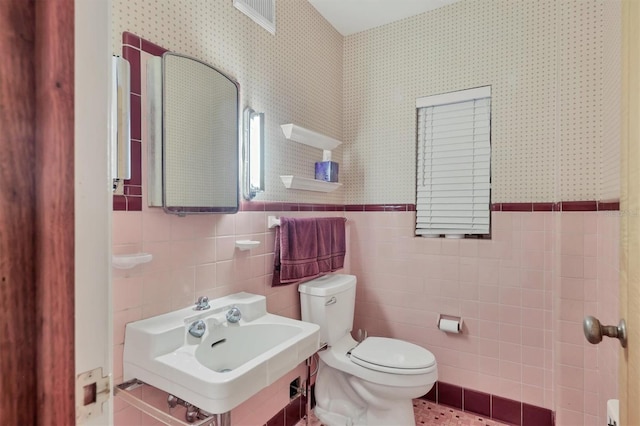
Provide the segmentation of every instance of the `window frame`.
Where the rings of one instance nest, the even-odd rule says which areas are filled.
[[[490,85],[417,98],[416,103],[416,210],[415,236],[421,237],[476,238],[491,238],[491,156],[492,152],[491,135],[491,117],[492,89]],[[434,196],[431,189],[421,191],[420,180],[424,180],[426,165],[422,164],[420,156],[424,149],[425,139],[421,137],[421,108],[434,108],[473,101],[475,109],[475,102],[488,99],[488,121],[484,122],[488,128],[488,140],[475,141],[475,128],[477,116],[475,111],[470,116],[474,121],[474,126],[472,144],[475,151],[475,144],[479,143],[481,149],[488,149],[488,160],[474,160],[474,167],[479,166],[484,170],[488,170],[488,175],[483,173],[488,180],[479,182],[478,189],[472,188],[473,193],[478,193],[480,198],[486,198],[486,204],[470,202],[468,204],[480,204],[480,209],[472,208],[462,211],[472,218],[470,225],[461,226],[456,232],[447,233],[447,227],[454,224],[455,220],[441,228],[424,227],[424,211],[428,212],[429,219],[433,219],[431,209],[426,210],[420,200],[420,196],[426,193],[430,197]],[[487,224],[480,224],[481,229],[477,232],[472,231],[473,221],[488,216]],[[471,186],[475,187],[477,178],[473,177]],[[428,158],[432,165],[433,158],[431,154]],[[460,232],[460,230],[466,231],[465,226],[472,232]],[[439,204],[444,205],[444,201]]]

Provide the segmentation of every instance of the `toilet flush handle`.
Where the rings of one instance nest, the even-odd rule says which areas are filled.
[[[325,301],[325,306],[333,305],[333,304],[337,303],[337,298],[334,296],[332,296],[326,303]]]

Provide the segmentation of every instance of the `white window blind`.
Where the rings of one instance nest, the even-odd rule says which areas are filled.
[[[490,163],[491,155],[490,132],[490,115],[491,100],[490,86],[417,99],[418,130],[417,171],[416,234],[425,236],[448,235],[488,234],[490,223]]]

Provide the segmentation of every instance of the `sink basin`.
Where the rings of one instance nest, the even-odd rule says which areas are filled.
[[[214,414],[227,412],[286,374],[317,351],[319,347],[319,325],[267,313],[265,296],[246,293],[239,293],[211,301],[209,310],[198,311],[191,307],[127,324],[124,349],[124,380],[137,379],[178,397],[204,410]],[[206,333],[199,339],[188,333],[191,324],[199,319],[206,323]],[[238,307],[243,315],[239,323],[231,324],[225,318],[226,312],[233,306]]]

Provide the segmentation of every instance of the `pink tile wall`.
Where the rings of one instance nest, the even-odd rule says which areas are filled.
[[[439,364],[439,380],[558,411],[558,424],[603,424],[604,401],[616,395],[617,373],[617,349],[615,344],[591,346],[584,339],[581,326],[584,315],[594,311],[612,323],[617,323],[618,220],[616,211],[586,212],[523,212],[493,211],[492,216],[493,240],[457,240],[413,238],[414,213],[409,212],[387,213],[347,213],[351,228],[351,269],[359,278],[354,329],[363,328],[371,334],[401,338],[424,346],[435,354]],[[436,323],[439,313],[464,317],[465,325],[463,335],[449,335],[437,330]]]
[[[558,272],[559,286],[554,294],[558,305],[556,376],[557,380],[557,424],[606,424],[606,399],[617,398],[618,358],[619,344],[617,340],[607,339],[598,345],[590,345],[583,336],[582,321],[585,315],[594,315],[606,324],[616,324],[619,320],[619,211],[603,211],[605,212],[562,213],[560,220],[559,254],[562,266]]]
[[[352,224],[352,270],[359,278],[355,328],[365,328],[371,334],[402,338],[425,346],[435,354],[439,364],[439,380],[540,406],[552,407],[544,396],[552,391],[551,289],[552,225],[553,212],[497,212],[492,213],[493,238],[489,240],[458,240],[413,238],[413,213],[374,214],[346,213]],[[463,335],[448,335],[436,328],[439,313],[464,317],[465,325]]]
[[[274,230],[267,228],[267,215],[299,217],[343,215],[341,212],[243,212],[233,215],[197,215],[182,217],[165,214],[161,209],[143,207],[141,212],[113,211],[113,254],[144,252],[153,254],[152,262],[127,270],[113,269],[114,340],[114,383],[122,382],[122,356],[126,323],[156,315],[190,305],[201,295],[206,295],[211,299],[242,291],[265,295],[267,299],[267,308],[270,312],[293,318],[300,318],[299,296],[295,285],[274,288],[270,286],[273,261]],[[288,402],[288,387],[279,382],[246,403],[234,416],[247,424],[263,424]],[[261,241],[258,248],[246,252],[235,248],[235,241],[244,239]],[[115,419],[141,418],[141,414],[121,404]],[[141,424],[122,420],[122,424]],[[350,262],[347,255],[346,266]]]
[[[401,338],[427,347],[438,357],[440,381],[556,410],[558,424],[603,424],[606,399],[617,396],[617,341],[606,341],[596,347],[587,343],[582,334],[581,319],[590,312],[611,325],[618,321],[618,211],[524,212],[494,211],[492,240],[454,240],[417,238],[413,237],[414,211],[289,211],[283,212],[243,211],[235,215],[173,216],[145,207],[141,212],[113,212],[113,253],[152,252],[153,262],[127,271],[114,270],[114,374],[117,383],[121,380],[124,324],[191,304],[200,294],[214,298],[243,290],[266,295],[269,311],[299,319],[299,297],[295,286],[270,288],[274,232],[266,227],[267,215],[309,216],[343,215],[348,218],[348,253],[346,271],[359,276],[354,331],[361,327],[371,334]],[[463,316],[465,322],[463,335],[447,335],[436,328],[438,313]],[[266,403],[263,396],[245,406],[263,407],[250,415],[241,410],[237,416],[268,419],[280,406],[278,396]],[[234,245],[236,239],[261,240],[260,248],[240,253]],[[123,409],[121,415],[134,415]]]

